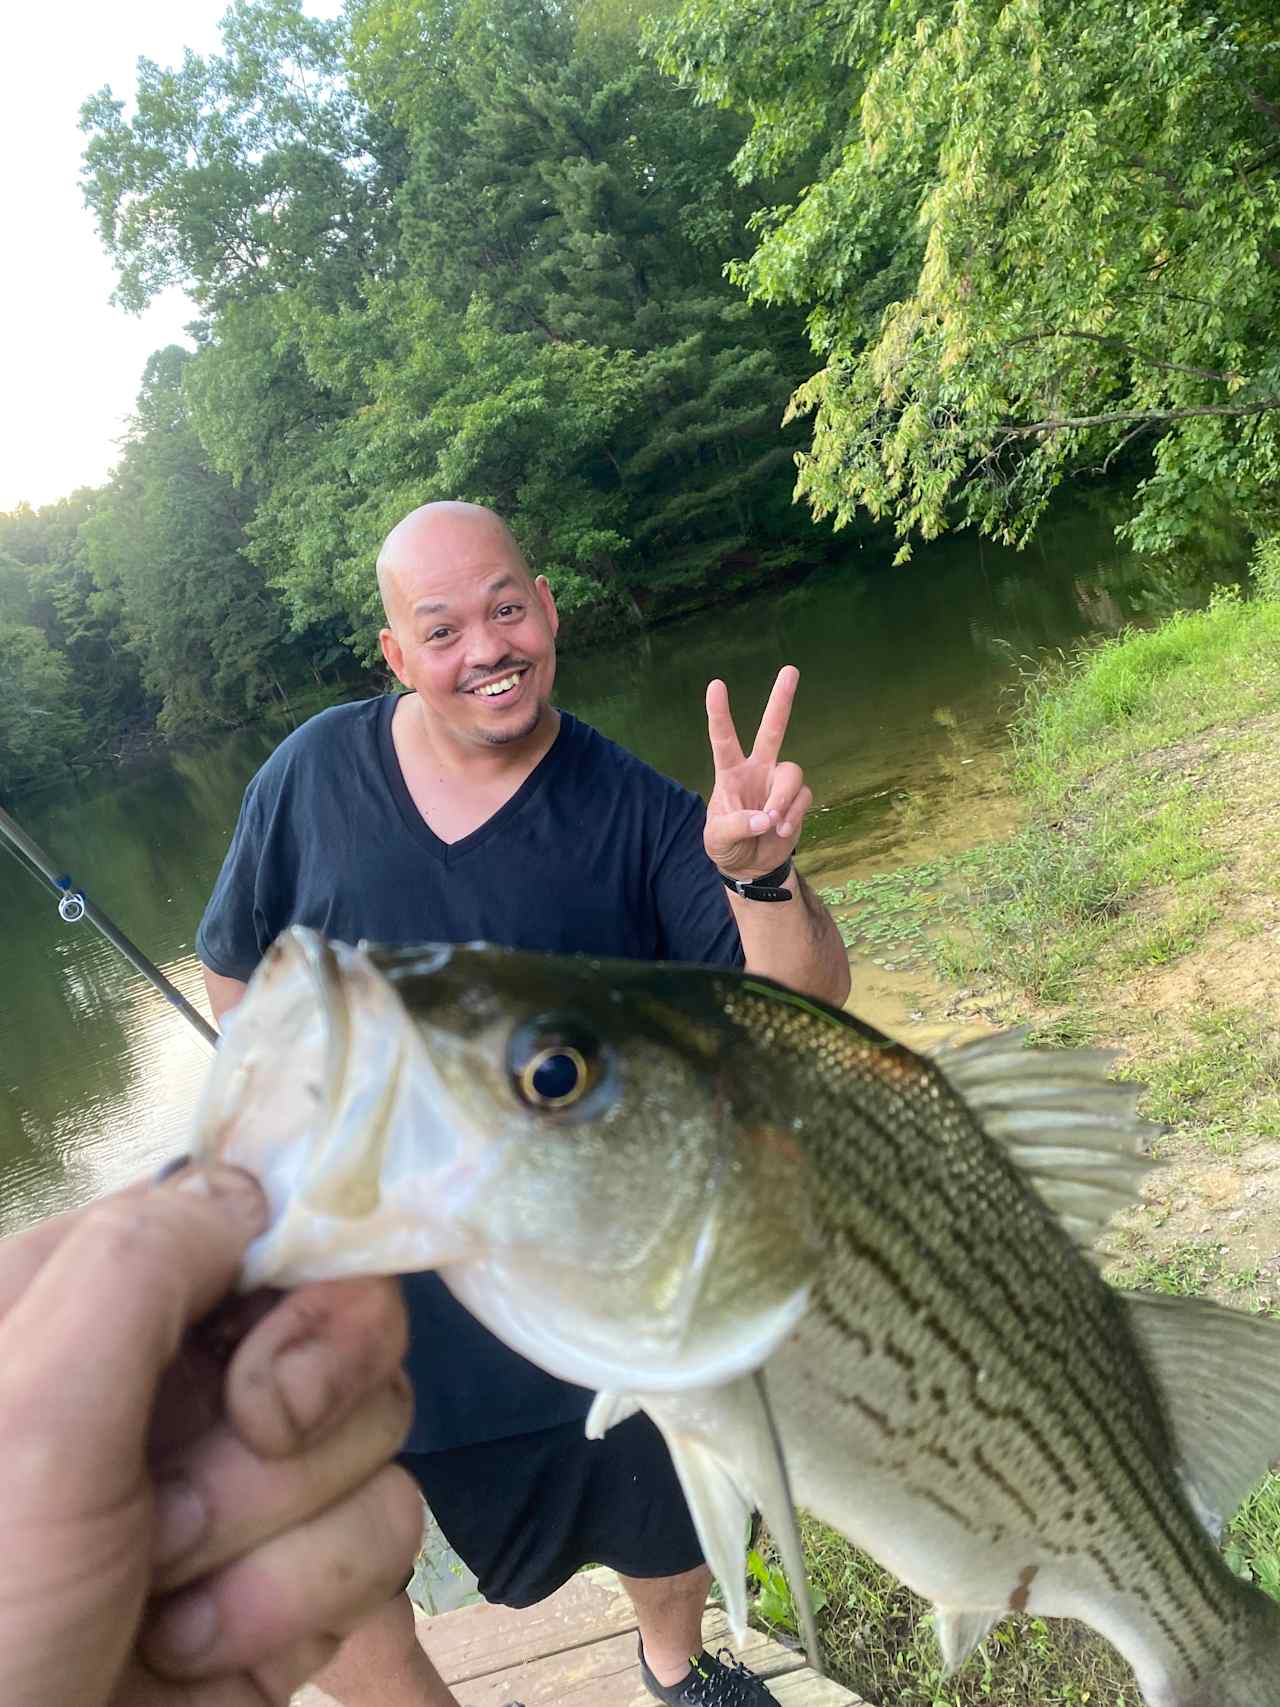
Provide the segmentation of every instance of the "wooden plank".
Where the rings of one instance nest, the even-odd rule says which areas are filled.
[[[612,1571],[601,1569],[576,1575],[554,1595],[535,1606],[521,1610],[480,1603],[431,1619],[420,1613],[417,1618],[418,1638],[443,1676],[452,1683],[565,1651],[636,1628],[632,1604]]]
[[[823,1678],[807,1668],[770,1681],[769,1686],[781,1707],[866,1707],[862,1699],[829,1678]]]
[[[652,1702],[639,1677],[634,1613],[613,1572],[601,1569],[581,1574],[539,1606],[521,1611],[490,1605],[468,1606],[432,1619],[419,1615],[418,1637],[464,1707],[502,1707],[515,1700],[529,1707],[647,1707]],[[727,1646],[750,1668],[768,1680],[783,1707],[859,1707],[857,1696],[807,1670],[802,1656],[753,1629],[741,1646],[733,1645],[723,1609],[709,1607],[703,1623],[703,1644],[712,1652]],[[334,1707],[330,1697],[312,1686],[294,1696],[294,1707]]]
[[[525,1707],[554,1707],[562,1701],[569,1707],[652,1707],[652,1699],[642,1683],[637,1658],[637,1639],[632,1631],[586,1645],[454,1684],[455,1692],[465,1707],[500,1707],[517,1700]],[[750,1668],[772,1682],[802,1669],[803,1661],[759,1632],[751,1632],[746,1643],[735,1651]],[[712,1652],[722,1643],[710,1629],[703,1636]],[[846,1696],[827,1697],[828,1702],[847,1700]]]

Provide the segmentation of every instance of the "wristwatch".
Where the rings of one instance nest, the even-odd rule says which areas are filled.
[[[789,856],[779,867],[758,877],[742,880],[733,877],[720,870],[719,874],[725,886],[738,895],[749,900],[767,902],[784,902],[793,899],[793,893],[782,886],[793,867]]]

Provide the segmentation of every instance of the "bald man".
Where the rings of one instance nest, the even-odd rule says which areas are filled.
[[[533,575],[507,526],[489,510],[458,502],[417,508],[387,536],[376,566],[387,622],[379,637],[385,661],[407,691],[322,712],[288,737],[249,785],[230,849],[196,939],[213,1009],[219,1020],[241,997],[251,972],[278,933],[299,922],[341,939],[394,943],[487,940],[529,950],[747,966],[839,1004],[848,993],[848,960],[832,922],[790,864],[811,797],[798,767],[779,759],[798,675],[781,671],[750,754],[740,747],[722,682],[708,688],[707,721],[716,774],[709,805],[552,704],[558,615],[547,579]],[[662,1702],[760,1707],[774,1699],[759,1679],[704,1652],[699,1634],[709,1577],[665,1447],[646,1417],[635,1417],[592,1444],[582,1427],[592,1395],[547,1376],[500,1344],[459,1306],[434,1275],[406,1276],[416,1414],[403,1454],[442,1529],[489,1599],[521,1607],[545,1598],[588,1561],[614,1566],[636,1606],[642,1679]],[[403,1595],[349,1639],[319,1683],[345,1707],[459,1707],[415,1640],[411,1608]]]

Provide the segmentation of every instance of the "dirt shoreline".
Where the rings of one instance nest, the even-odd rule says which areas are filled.
[[[1140,763],[1214,803],[1216,817],[1205,835],[1219,857],[1222,899],[1218,917],[1193,948],[1166,963],[1099,980],[1098,998],[1105,1025],[1092,1041],[1117,1051],[1117,1076],[1143,1077],[1144,1060],[1193,1043],[1204,1014],[1235,1009],[1254,1015],[1280,1048],[1280,714],[1270,714],[1211,729],[1143,756]],[[1140,1205],[1117,1218],[1107,1239],[1121,1273],[1152,1266],[1175,1269],[1192,1259],[1186,1287],[1240,1306],[1244,1290],[1251,1308],[1280,1310],[1280,1099],[1238,1130],[1215,1133],[1195,1118],[1195,1095],[1189,1098],[1189,1118],[1174,1122],[1155,1143],[1156,1160]],[[899,965],[888,948],[874,957],[851,951],[853,986],[849,1008],[917,1050],[1016,1023],[1051,1026],[1062,1010],[1036,1008],[995,985],[950,986],[926,963]],[[974,843],[975,818],[983,830],[1011,834],[1020,815],[1008,781],[993,772],[982,779],[984,798],[950,791],[931,818],[896,849],[898,869]],[[1148,920],[1171,904],[1171,894],[1155,891],[1135,904]],[[1273,1063],[1258,1059],[1258,1075],[1273,1072]],[[1245,1041],[1242,1071],[1252,1066]]]

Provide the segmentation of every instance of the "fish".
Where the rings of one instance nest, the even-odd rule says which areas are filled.
[[[245,1286],[430,1268],[487,1328],[536,1364],[597,1394],[586,1427],[593,1436],[642,1409],[662,1431],[735,1628],[744,1629],[746,1520],[758,1508],[778,1537],[793,1590],[805,1583],[793,1506],[809,1510],[931,1602],[942,1659],[955,1671],[1008,1613],[1082,1619],[1130,1662],[1147,1707],[1280,1707],[1280,1606],[1229,1569],[1217,1544],[1227,1518],[1275,1458],[1280,1427],[1280,1324],[1198,1300],[1123,1292],[1102,1278],[1098,1245],[1110,1217],[1139,1196],[1154,1133],[1105,1050],[1034,1050],[1007,1032],[920,1055],[845,1012],[745,971],[522,953],[480,944],[387,948],[339,944],[297,927],[274,943],[234,1015],[196,1111],[195,1153],[248,1167],[264,1183],[272,1220],[246,1257]]]

